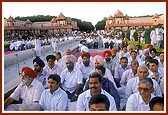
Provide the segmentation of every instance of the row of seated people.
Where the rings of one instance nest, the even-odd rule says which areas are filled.
[[[57,111],[58,110],[64,111],[68,110],[87,111],[89,110],[89,102],[90,98],[94,95],[103,94],[107,96],[110,102],[109,110],[112,111],[128,110],[129,111],[149,111],[149,102],[153,97],[157,96],[162,97],[164,93],[161,89],[163,82],[163,76],[158,71],[158,60],[152,58],[147,62],[143,65],[139,66],[139,62],[136,59],[132,61],[129,66],[127,57],[122,57],[116,66],[113,73],[112,69],[108,69],[106,65],[109,60],[107,57],[110,53],[106,51],[102,53],[105,58],[104,58],[97,54],[92,60],[87,48],[85,46],[82,50],[86,51],[79,57],[76,63],[76,57],[71,54],[70,50],[66,50],[66,55],[61,58],[63,60],[60,64],[58,58],[62,57],[59,52],[55,52],[55,56],[53,55],[48,55],[46,58],[47,63],[46,67],[43,60],[37,57],[33,60],[34,70],[30,69],[22,69],[22,82],[18,87],[6,101],[5,99],[5,108],[20,95],[23,100],[23,104],[28,104],[34,102],[38,102],[42,106],[43,110]],[[113,48],[110,52],[112,54],[117,52]],[[130,72],[124,74],[128,69]],[[55,59],[58,62],[55,65]],[[142,101],[145,101],[141,104],[138,104]],[[36,87],[30,87],[30,85],[34,86]],[[80,57],[82,60],[80,63]],[[37,83],[35,82],[40,82],[41,84]],[[29,94],[34,94],[34,96],[32,95]],[[132,52],[131,50],[130,56]]]

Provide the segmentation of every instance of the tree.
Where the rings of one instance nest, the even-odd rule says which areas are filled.
[[[104,17],[104,19],[98,22],[97,23],[95,26],[96,30],[104,30],[104,26],[105,28],[107,18]]]
[[[18,20],[27,21],[25,20],[30,19],[32,23],[33,22],[38,22],[47,21],[51,21],[53,17],[54,18],[56,16],[52,16],[48,15],[46,16],[42,15],[38,15],[34,16],[36,15],[32,16],[22,17],[19,16],[15,17],[15,20]]]
[[[94,27],[91,22],[81,21],[80,19],[72,18],[72,20],[77,22],[77,26],[78,26],[80,31],[86,32],[90,32],[94,30]]]

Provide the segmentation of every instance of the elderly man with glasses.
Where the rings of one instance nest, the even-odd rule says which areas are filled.
[[[148,111],[150,110],[149,103],[152,98],[155,97],[152,93],[154,92],[153,83],[152,79],[150,78],[144,78],[140,80],[138,86],[138,90],[139,92],[132,94],[128,99],[126,105],[126,111]]]

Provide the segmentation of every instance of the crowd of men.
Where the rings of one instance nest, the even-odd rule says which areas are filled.
[[[164,63],[164,52],[160,52],[157,56],[157,52],[153,45],[149,45],[146,49],[142,50],[139,45],[134,46],[125,44],[125,43],[119,34],[115,36],[109,36],[105,35],[101,36],[92,34],[86,34],[82,37],[84,37],[87,43],[79,45],[80,47],[81,55],[77,58],[73,55],[70,49],[66,49],[66,53],[63,57],[60,52],[54,51],[54,53],[46,56],[46,62],[39,57],[38,55],[32,62],[35,68],[25,67],[22,68],[21,78],[21,82],[12,94],[5,100],[4,105],[5,110],[8,111],[14,110],[15,111],[85,111],[151,111],[155,110],[157,111],[164,110]],[[97,55],[92,57],[89,48],[101,48],[103,47],[107,49],[102,52],[103,56]],[[23,100],[21,104],[11,104],[19,98]]]

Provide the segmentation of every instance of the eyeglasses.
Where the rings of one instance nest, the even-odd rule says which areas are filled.
[[[139,89],[137,90],[141,92],[143,90],[145,92],[147,92],[151,89],[145,88],[138,87],[137,89]]]

